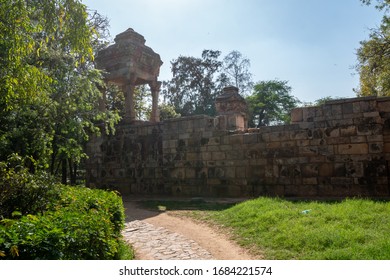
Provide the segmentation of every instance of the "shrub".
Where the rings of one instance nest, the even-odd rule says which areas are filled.
[[[24,160],[16,155],[13,155],[8,162],[0,162],[0,219],[5,218],[11,218],[16,215],[23,215],[41,213],[47,210],[50,205],[59,198],[59,186],[46,172],[38,171],[34,174],[31,174],[28,169],[24,167]]]
[[[116,193],[79,187],[68,187],[62,186],[60,194],[60,199],[51,205],[50,210],[43,213],[25,215],[18,219],[3,219],[0,228],[0,258],[7,259],[116,259],[121,249],[121,232],[124,222],[124,211],[122,201]]]

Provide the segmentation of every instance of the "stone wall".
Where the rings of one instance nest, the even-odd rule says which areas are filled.
[[[125,124],[119,125],[115,136],[92,139],[88,146],[89,160],[87,164],[88,185],[116,188],[123,193],[202,196],[241,197],[268,195],[273,196],[323,198],[353,196],[390,197],[389,167],[390,155],[390,98],[367,97],[332,101],[320,107],[299,108],[292,111],[292,125],[265,127],[231,131],[226,129],[229,116],[219,117],[198,116],[174,119],[154,124]]]

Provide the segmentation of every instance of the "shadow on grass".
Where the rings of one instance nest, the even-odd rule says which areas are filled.
[[[144,207],[149,210],[156,211],[166,211],[185,210],[208,211],[222,211],[232,207],[236,205],[236,202],[232,203],[228,202],[207,202],[202,200],[188,201],[166,201],[162,200],[160,201],[143,201],[139,203]]]

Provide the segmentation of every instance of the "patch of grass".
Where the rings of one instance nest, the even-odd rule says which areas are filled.
[[[272,198],[260,198],[245,202],[221,211],[208,211],[208,218],[232,230],[237,242],[242,245],[262,252],[267,259],[385,259],[390,259],[390,202],[375,202],[370,200],[350,199],[336,203],[314,202],[294,202]]]
[[[135,254],[133,248],[127,243],[123,240],[121,240],[117,243],[119,244],[116,259],[119,260],[132,260],[135,258]]]
[[[390,260],[390,202],[377,202],[366,199],[349,199],[339,202],[296,202],[275,198],[267,198],[263,197],[237,204],[215,203],[208,203],[204,201],[150,201],[143,203],[147,208],[160,211],[174,211],[198,219],[204,220],[224,228],[231,232],[238,243],[256,253],[262,254],[268,259],[277,259],[281,260],[296,259],[330,260],[351,259],[368,260],[375,259]]]

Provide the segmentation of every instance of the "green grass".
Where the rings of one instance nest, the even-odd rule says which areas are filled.
[[[120,240],[119,242],[119,246],[117,256],[117,260],[133,260],[135,257],[134,251],[132,247],[123,240]]]
[[[198,209],[191,211],[192,217],[206,219],[226,228],[231,232],[238,243],[257,253],[261,252],[267,259],[328,259],[332,260],[343,259],[383,259],[390,260],[390,203],[359,199],[350,199],[340,202],[294,202],[273,198],[259,198],[234,205],[205,205],[208,203],[200,203]],[[168,209],[186,209],[185,205],[158,202],[159,206]]]

